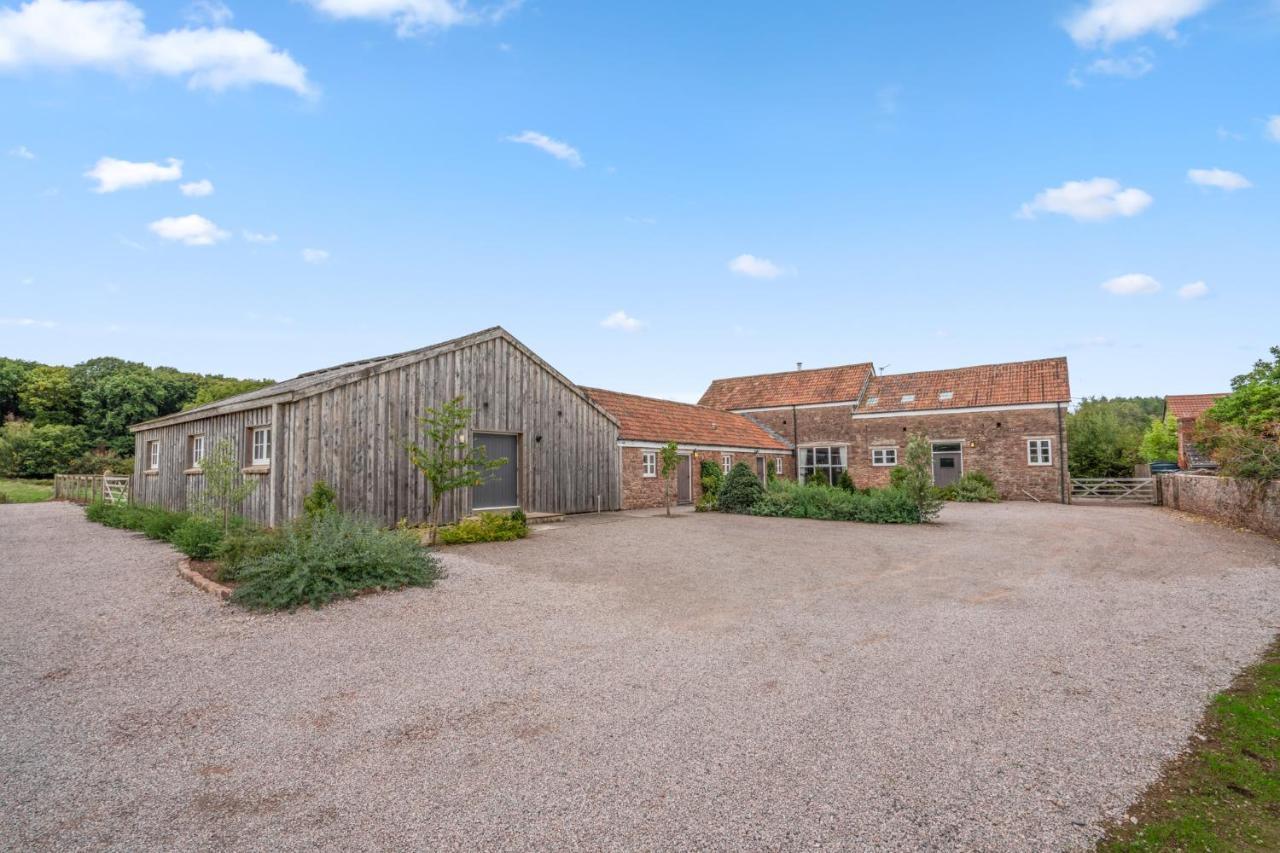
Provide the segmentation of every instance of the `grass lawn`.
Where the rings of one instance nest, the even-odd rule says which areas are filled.
[[[1220,851],[1280,850],[1280,641],[1275,642],[1259,663],[1242,673],[1230,689],[1215,697],[1193,741],[1191,750],[1174,761],[1128,813],[1137,820],[1136,824],[1126,819],[1110,830],[1098,849],[1102,851],[1190,850]]]
[[[53,494],[53,481],[36,479],[10,479],[0,478],[0,494],[4,495],[8,502],[21,503],[28,503],[49,500]]]

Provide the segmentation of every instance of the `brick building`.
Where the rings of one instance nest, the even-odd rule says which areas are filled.
[[[746,463],[763,478],[769,467],[782,476],[795,478],[793,451],[786,440],[748,417],[719,409],[591,388],[582,388],[590,399],[618,421],[623,510],[664,506],[664,481],[661,475],[660,449],[668,442],[675,441],[681,455],[673,489],[673,504],[695,503],[701,496],[701,462],[709,459],[726,472],[739,461]]]
[[[1193,439],[1196,422],[1217,400],[1229,395],[1223,393],[1188,395],[1170,395],[1165,398],[1165,414],[1171,414],[1177,419],[1178,449],[1178,464],[1181,469],[1209,469],[1217,467],[1217,463],[1196,448]]]
[[[886,486],[911,434],[921,433],[932,443],[934,480],[939,485],[950,483],[966,471],[980,471],[990,477],[1003,498],[1067,501],[1069,486],[1066,466],[1065,417],[1070,395],[1066,358],[1050,359],[891,375],[877,375],[871,363],[714,380],[701,398],[701,405],[741,413],[791,441],[802,478],[835,479],[846,469],[857,486]]]

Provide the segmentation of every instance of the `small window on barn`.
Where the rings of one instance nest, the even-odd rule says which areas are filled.
[[[657,455],[656,451],[643,451],[642,458],[643,476],[647,478],[656,477],[657,473]]]
[[[872,396],[867,399],[866,404],[868,406],[875,406],[878,402],[878,397]]]
[[[251,465],[256,466],[265,466],[270,464],[272,437],[270,427],[256,427],[251,430]]]
[[[871,452],[873,466],[895,466],[897,463],[897,447],[881,447],[879,448],[873,448]]]
[[[722,456],[722,469],[725,474],[729,473],[733,464],[733,456],[729,453],[724,453]]]
[[[188,467],[192,469],[199,468],[206,454],[205,441],[205,437],[202,433],[189,436],[189,463]]]
[[[1031,465],[1047,466],[1052,464],[1051,439],[1045,438],[1038,438],[1027,440],[1028,456],[1028,464]]]
[[[146,470],[153,471],[157,471],[159,467],[160,446],[159,441],[153,441],[146,442]]]
[[[944,391],[939,393],[938,398],[941,401],[945,401],[953,399],[953,392],[949,391]]]
[[[784,457],[779,456],[774,458],[774,473],[779,476],[784,475]]]
[[[903,394],[900,401],[902,403],[910,403],[915,401],[915,394]]]

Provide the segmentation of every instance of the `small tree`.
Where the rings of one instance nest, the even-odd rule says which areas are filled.
[[[660,450],[661,464],[661,475],[664,480],[664,502],[667,516],[671,516],[670,504],[671,482],[678,469],[680,459],[677,444],[673,441],[664,445]]]
[[[1177,418],[1172,414],[1168,414],[1164,420],[1153,418],[1141,441],[1139,453],[1145,462],[1175,462],[1178,458],[1178,429]]]
[[[203,487],[201,496],[197,503],[197,513],[215,520],[220,519],[224,534],[228,531],[232,515],[257,487],[257,480],[246,480],[243,476],[236,455],[236,446],[230,438],[223,438],[212,447],[199,464],[203,477]]]
[[[917,511],[920,522],[928,522],[936,518],[942,507],[943,502],[935,490],[932,479],[932,446],[923,435],[917,434],[911,436],[905,449],[903,463],[899,468],[902,472],[898,477],[898,487],[909,496]]]
[[[506,458],[488,459],[484,446],[470,444],[465,436],[474,410],[465,406],[462,397],[456,397],[436,408],[428,407],[418,420],[426,440],[423,445],[408,442],[406,449],[412,462],[422,473],[430,488],[426,498],[429,520],[430,544],[435,544],[445,495],[459,488],[481,486],[486,480],[489,472],[506,464]]]

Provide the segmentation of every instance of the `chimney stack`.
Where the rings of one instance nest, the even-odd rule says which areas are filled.
[[[799,371],[803,369],[803,362],[796,362],[796,370]]]

